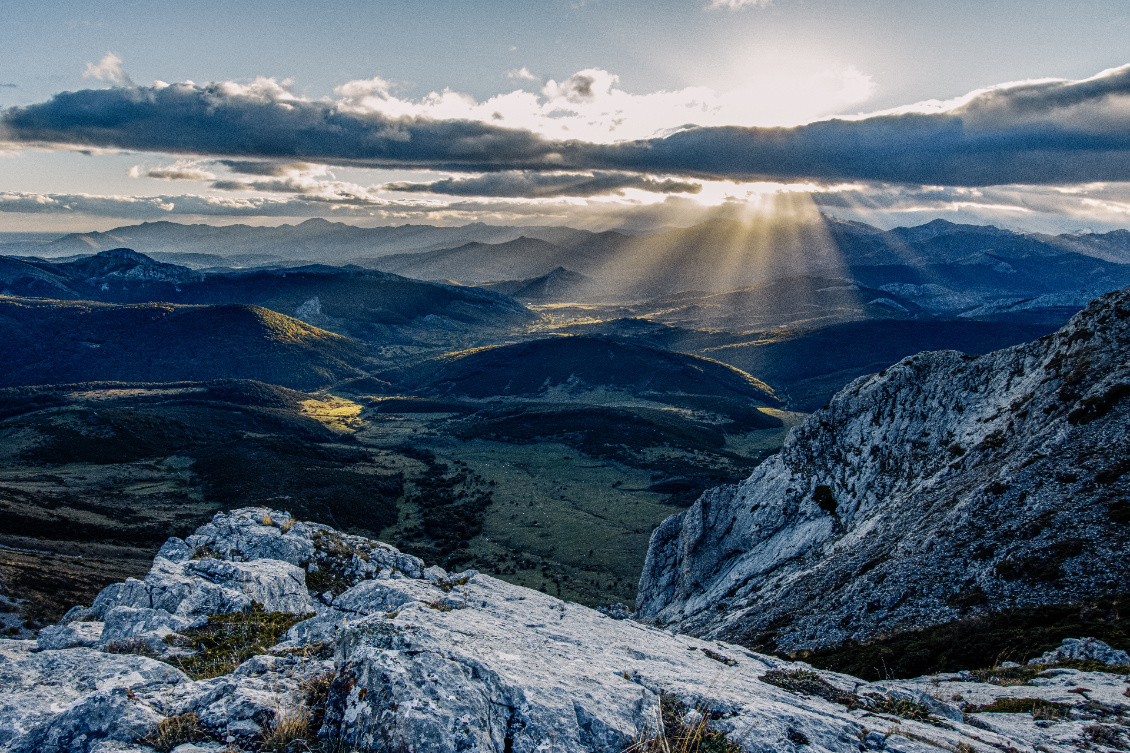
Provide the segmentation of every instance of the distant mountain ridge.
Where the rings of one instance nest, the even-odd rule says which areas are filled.
[[[801,224],[787,218],[768,218],[750,224],[717,217],[693,226],[636,236],[615,231],[593,232],[560,227],[509,227],[474,224],[456,228],[410,225],[367,229],[318,219],[276,227],[182,225],[168,222],[144,223],[103,233],[75,234],[44,244],[27,244],[27,252],[40,256],[65,257],[123,246],[197,269],[295,265],[312,263],[352,264],[423,280],[449,280],[468,285],[537,279],[561,267],[593,281],[582,288],[564,286],[561,293],[589,300],[639,300],[694,291],[712,293],[738,290],[789,277],[841,277],[873,287],[916,285],[925,290],[901,293],[935,306],[948,299],[947,316],[987,305],[1010,304],[1027,297],[1077,290],[1092,297],[1130,284],[1130,231],[1051,236],[1015,232],[995,227],[958,224],[939,219],[919,226],[888,230],[825,216]],[[963,303],[938,296],[939,291],[980,297]]]
[[[376,256],[410,250],[428,250],[476,241],[494,243],[504,242],[525,235],[560,242],[591,233],[564,227],[509,227],[474,223],[458,227],[411,225],[367,228],[315,218],[297,224],[263,227],[237,224],[218,226],[160,221],[120,227],[106,232],[72,233],[46,243],[7,244],[23,252],[46,257],[57,257],[96,252],[127,246],[143,253],[188,253],[230,256],[256,254],[268,255],[281,260],[343,260],[361,256]]]
[[[300,267],[205,275],[182,266],[160,262],[130,249],[114,249],[60,263],[42,259],[0,257],[0,294],[71,300],[92,300],[117,303],[167,302],[181,304],[255,304],[352,336],[363,336],[371,327],[391,327],[432,322],[449,322],[456,325],[509,325],[534,320],[536,316],[510,298],[492,291],[419,281],[392,274],[350,266],[309,265]]]

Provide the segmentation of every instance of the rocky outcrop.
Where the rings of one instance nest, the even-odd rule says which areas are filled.
[[[1095,300],[1059,332],[1032,343],[973,358],[954,352],[921,353],[849,385],[789,435],[780,453],[762,464],[745,483],[705,493],[688,511],[668,519],[653,533],[637,601],[637,617],[693,634],[791,650],[823,646],[907,628],[937,624],[990,609],[1075,601],[1125,589],[1130,573],[1130,430],[1130,292],[1130,288]]]
[[[1034,677],[1029,685],[1002,687],[966,674],[873,683],[756,653],[733,644],[676,634],[557,599],[471,571],[452,575],[376,542],[295,521],[280,512],[248,508],[221,515],[184,541],[171,539],[157,558],[149,578],[110,586],[93,606],[72,609],[63,624],[43,631],[41,647],[30,641],[0,641],[0,751],[71,753],[311,750],[531,753],[546,751],[623,751],[657,736],[701,724],[745,751],[833,753],[1034,750],[1055,752],[1088,749],[1087,726],[1130,710],[1121,700],[1125,682],[1119,675],[1022,668]],[[218,618],[197,614],[201,593],[233,593],[206,603],[237,611],[249,593],[273,595],[288,567],[305,573],[308,609],[277,644],[215,676],[202,677],[193,663],[223,641],[209,641]],[[104,653],[140,636],[149,639],[160,633],[181,651],[167,662],[182,663],[195,680],[170,665],[141,656]],[[1059,714],[1053,727],[1030,715],[992,713],[999,698],[1050,704]],[[50,648],[77,636],[86,642],[100,623],[96,647]],[[283,618],[252,606],[243,624]],[[149,600],[150,606],[122,604],[123,595]],[[285,607],[297,596],[286,595],[275,604]],[[1085,681],[1086,699],[1073,691]],[[1117,743],[1121,727],[1106,734]]]
[[[1114,649],[1102,641],[1089,638],[1085,639],[1065,639],[1059,647],[1040,656],[1029,660],[1028,665],[1048,665],[1068,660],[1096,661],[1113,666],[1123,666],[1130,665],[1130,654],[1126,651]]]
[[[88,648],[35,651],[35,641],[0,640],[0,749],[19,750],[27,748],[31,741],[42,742],[48,734],[47,730],[59,724],[69,728],[71,721],[58,719],[60,714],[94,694],[113,705],[118,697],[110,695],[115,691],[138,693],[149,691],[162,692],[189,680],[183,672],[167,664],[142,656],[108,654]]]

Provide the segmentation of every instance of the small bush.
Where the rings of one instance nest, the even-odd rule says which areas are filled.
[[[145,641],[141,639],[134,638],[118,641],[110,641],[100,649],[105,653],[124,655],[138,655],[160,660],[162,657],[160,653],[155,650]]]
[[[205,679],[230,673],[243,662],[256,655],[266,653],[269,647],[279,642],[283,634],[296,623],[315,615],[298,615],[289,613],[263,612],[261,605],[254,605],[250,612],[210,615],[205,625],[185,630],[182,637],[168,636],[171,644],[197,649],[197,653],[179,662],[181,669],[193,679]]]
[[[180,745],[187,743],[205,742],[211,739],[200,724],[199,716],[195,713],[186,713],[180,715],[167,717],[159,722],[155,729],[147,735],[136,740],[140,744],[146,745],[162,753],[168,753]]]
[[[685,704],[672,694],[660,693],[659,716],[654,734],[649,731],[644,732],[624,753],[741,753],[742,747],[722,733],[711,728],[709,723],[711,715],[709,709],[698,709],[698,721],[689,727],[683,722],[690,710]]]
[[[262,745],[262,751],[286,751],[292,748],[293,743],[300,742],[304,743],[311,737],[310,712],[304,705],[280,707],[269,731],[265,734]]]
[[[1060,720],[1070,717],[1070,706],[1035,698],[998,698],[991,703],[975,708],[976,713],[1030,713],[1035,719]]]
[[[859,697],[854,694],[837,688],[826,681],[817,673],[804,670],[797,670],[789,672],[778,670],[772,670],[758,678],[763,682],[802,695],[811,695],[852,708],[860,708],[865,706]]]
[[[191,558],[193,560],[199,560],[207,558],[219,559],[223,559],[223,555],[218,552],[207,545],[202,545],[194,548]]]
[[[895,699],[889,696],[885,696],[875,700],[873,710],[879,712],[917,721],[930,722],[931,716],[929,708],[922,704],[908,699]]]
[[[334,677],[333,673],[326,673],[309,677],[301,682],[300,689],[303,694],[303,702],[306,708],[310,710],[309,727],[315,735],[322,725],[329,701],[331,687]]]
[[[437,582],[436,586],[440,588],[443,592],[447,593],[451,591],[456,587],[464,585],[470,581],[470,576],[465,576],[460,578],[451,580],[444,579]]]
[[[1114,748],[1119,748],[1123,745],[1124,733],[1116,727],[1108,725],[1091,725],[1084,728],[1083,732],[1083,736],[1091,742]]]

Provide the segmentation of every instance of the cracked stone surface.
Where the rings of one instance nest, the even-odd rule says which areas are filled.
[[[1130,577],[1130,527],[1123,520],[1130,479],[1130,288],[1095,299],[1060,331],[1034,342],[973,358],[951,351],[920,353],[879,373],[857,379],[790,433],[780,453],[764,462],[743,483],[706,492],[689,510],[665,520],[652,535],[637,599],[637,618],[696,635],[792,651],[872,638],[883,632],[940,624],[993,609],[1073,602],[1122,590]]]
[[[933,753],[941,749],[1043,751],[1118,750],[1096,742],[1096,735],[1117,745],[1127,714],[1127,676],[1051,668],[1021,687],[975,682],[963,674],[874,683],[759,654],[737,645],[675,633],[566,602],[471,571],[451,574],[418,563],[388,546],[289,521],[285,513],[255,508],[220,514],[209,526],[209,557],[220,564],[239,564],[237,581],[249,589],[276,583],[281,565],[301,569],[315,560],[351,585],[337,596],[306,593],[316,615],[293,626],[278,645],[220,677],[192,680],[171,665],[141,656],[110,654],[91,647],[40,650],[34,641],[0,641],[0,750],[70,753],[137,753],[153,750],[139,741],[164,718],[192,713],[208,740],[182,745],[181,753],[258,750],[280,714],[306,708],[315,722],[309,742],[339,740],[360,750],[467,751],[619,751],[655,731],[661,696],[709,713],[711,726],[750,752],[855,753],[860,750]],[[151,635],[157,630],[188,630],[187,619],[168,611],[119,605],[101,611],[115,636]],[[156,560],[158,573],[175,572],[185,599],[214,585],[213,574],[236,572],[212,565],[171,570],[169,566],[204,562],[190,558],[197,547],[173,540]],[[1069,709],[1062,719],[1047,723],[1030,715],[978,711],[998,698],[1041,698]],[[270,542],[296,531],[310,543],[257,551],[303,553],[307,560],[246,559],[248,538]],[[889,702],[912,701],[924,717],[917,720],[891,715]],[[70,611],[66,625],[90,623],[94,609]],[[286,533],[261,532],[263,518],[288,527]],[[238,532],[241,549],[224,540],[222,531]]]

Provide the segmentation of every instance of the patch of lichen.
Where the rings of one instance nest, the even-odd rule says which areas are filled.
[[[315,615],[311,614],[302,615],[280,612],[266,612],[257,603],[247,612],[211,615],[204,625],[184,630],[181,634],[169,637],[170,643],[179,647],[194,650],[195,654],[179,660],[178,665],[191,679],[205,679],[227,674],[251,657],[267,653],[269,648],[279,642],[283,634],[293,625]]]

